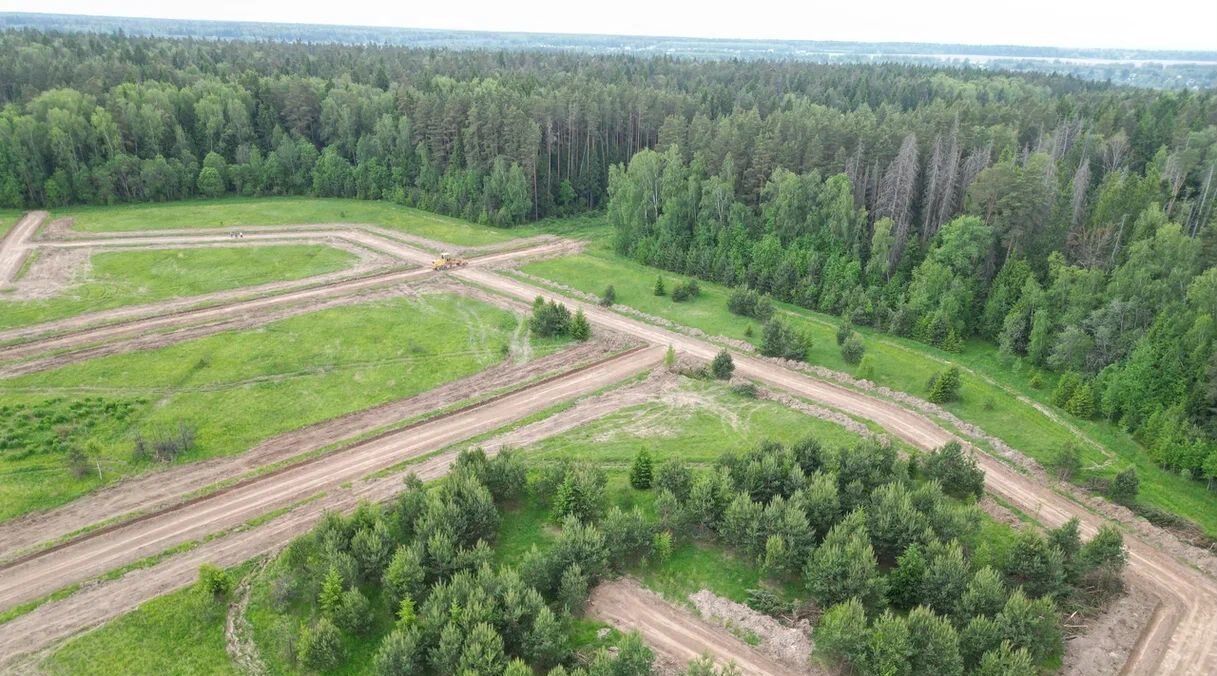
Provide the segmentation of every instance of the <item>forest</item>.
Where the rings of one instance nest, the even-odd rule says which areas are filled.
[[[869,66],[503,51],[455,51],[364,45],[241,42],[24,31],[0,32],[0,207],[23,208],[177,200],[197,196],[298,194],[384,199],[498,226],[601,210],[615,229],[618,252],[643,263],[736,286],[951,350],[970,339],[992,340],[1010,359],[1064,375],[1053,399],[1075,416],[1108,418],[1133,431],[1158,464],[1202,480],[1217,477],[1217,184],[1217,102],[1211,93],[1123,88],[1066,77],[901,65]]]

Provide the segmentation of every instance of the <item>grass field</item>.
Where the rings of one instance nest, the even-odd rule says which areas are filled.
[[[19,210],[7,209],[0,209],[0,238],[3,238],[7,233],[16,223],[20,218],[23,212]]]
[[[509,231],[476,224],[382,201],[328,198],[283,197],[279,198],[236,198],[100,207],[75,207],[55,211],[52,216],[75,218],[74,229],[88,232],[145,230],[149,229],[338,223],[374,224],[461,246],[477,246],[509,240],[515,236]]]
[[[444,294],[336,308],[282,320],[254,330],[221,334],[157,349],[99,358],[50,371],[0,381],[0,406],[48,407],[47,401],[61,401],[41,418],[48,437],[42,444],[29,443],[26,424],[0,431],[26,440],[0,456],[0,520],[61,504],[101,484],[95,472],[76,479],[67,470],[62,439],[69,445],[96,441],[106,483],[149,466],[132,460],[134,434],[176,429],[179,421],[197,428],[197,446],[188,460],[243,452],[266,437],[398,398],[407,397],[480,370],[503,359],[521,321],[513,314],[468,298]],[[549,340],[534,347],[542,355],[559,344]]]
[[[42,322],[82,313],[279,281],[293,280],[343,269],[352,266],[357,258],[351,253],[323,245],[285,245],[281,246],[120,251],[99,253],[92,257],[88,278],[67,288],[59,296],[35,301],[6,301],[0,295],[0,329]]]
[[[135,610],[93,631],[71,640],[57,648],[40,666],[46,672],[52,674],[124,674],[158,676],[173,674],[238,674],[226,653],[224,633],[227,603],[211,599],[196,587],[192,586],[147,602]],[[247,564],[230,571],[237,580],[248,568]]]
[[[1191,520],[1211,535],[1217,536],[1217,498],[1202,484],[1164,470],[1154,465],[1131,437],[1109,423],[1077,420],[1059,412],[1075,429],[1053,419],[1015,396],[1020,394],[1046,403],[1052,384],[1039,391],[1030,388],[1030,372],[1018,374],[1000,360],[993,347],[975,340],[960,355],[950,354],[924,345],[861,328],[868,362],[874,365],[873,379],[880,385],[924,397],[927,379],[951,361],[976,371],[963,373],[962,399],[945,407],[963,420],[973,423],[1038,461],[1048,462],[1065,443],[1078,441],[1077,429],[1101,445],[1102,449],[1082,442],[1083,463],[1094,475],[1109,476],[1134,464],[1141,478],[1141,500]],[[524,271],[589,293],[600,294],[609,283],[615,287],[617,303],[717,335],[759,344],[760,327],[757,321],[731,314],[727,309],[728,288],[703,282],[701,298],[677,304],[667,296],[653,296],[656,275],[664,276],[669,289],[680,277],[631,262],[597,247],[585,254],[525,265]],[[844,362],[835,341],[837,318],[778,303],[782,318],[814,338],[810,362],[853,374],[858,370]],[[745,335],[750,324],[754,336]]]

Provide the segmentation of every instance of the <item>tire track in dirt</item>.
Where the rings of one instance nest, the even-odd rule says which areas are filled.
[[[1134,653],[1125,668],[1129,674],[1170,673],[1217,674],[1217,585],[1214,580],[1163,552],[1131,533],[1124,538],[1129,551],[1129,579],[1158,595],[1164,608],[1147,629],[1144,648]],[[771,361],[737,353],[735,357],[736,374],[875,422],[895,436],[922,449],[933,449],[956,437],[926,417],[893,403],[801,374]],[[653,326],[589,303],[563,297],[535,286],[483,270],[456,270],[455,276],[526,301],[538,295],[559,299],[570,307],[582,309],[593,325],[635,337],[657,345],[667,345],[701,359],[711,359],[721,348],[707,341]],[[1017,472],[991,455],[976,453],[978,463],[986,472],[986,488],[1021,508],[1049,528],[1075,517],[1081,520],[1083,535],[1092,535],[1106,520],[1071,500]]]
[[[498,428],[506,423],[607,386],[659,363],[663,350],[653,347],[616,356],[451,414],[381,435],[342,450],[261,476],[219,492],[108,530],[104,529],[67,544],[0,567],[0,609],[6,609],[183,544],[239,526],[256,517],[290,505],[302,497],[329,490],[400,463]]]

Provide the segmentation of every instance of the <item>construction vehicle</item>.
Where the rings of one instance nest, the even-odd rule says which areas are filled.
[[[462,258],[458,257],[446,252],[440,254],[440,257],[434,260],[432,264],[432,270],[441,271],[459,267],[466,265],[468,261]]]

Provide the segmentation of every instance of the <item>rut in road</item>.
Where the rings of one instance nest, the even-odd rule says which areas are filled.
[[[54,591],[163,552],[168,549],[243,525],[255,518],[313,495],[500,427],[505,424],[618,382],[659,363],[663,350],[653,347],[632,351],[550,379],[464,410],[373,438],[343,450],[266,475],[130,523],[0,567],[0,611],[44,596]]]

